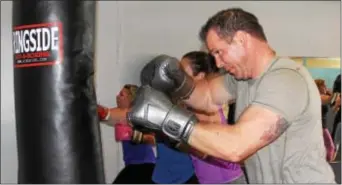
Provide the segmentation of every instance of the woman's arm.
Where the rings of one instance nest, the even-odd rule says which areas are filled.
[[[130,109],[122,108],[117,108],[119,107],[111,108],[107,108],[103,106],[99,105],[98,106],[98,112],[99,120],[103,123],[109,126],[114,127],[114,124],[118,122],[121,122],[126,121],[126,115],[129,110]]]
[[[120,108],[116,107],[114,108],[110,108],[110,117],[111,121],[115,123],[119,122],[126,121],[126,117],[127,113],[129,110],[128,108]]]

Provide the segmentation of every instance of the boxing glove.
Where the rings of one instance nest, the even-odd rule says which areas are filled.
[[[163,92],[174,98],[179,99],[187,99],[191,94],[194,89],[195,85],[191,77],[190,77],[179,67],[179,62],[176,58],[165,55],[159,55],[148,63],[144,67],[141,72],[140,76],[141,84],[144,85],[149,85],[155,89]]]
[[[131,126],[127,124],[123,123],[116,123],[115,126],[115,137],[116,141],[126,141],[131,140],[133,130],[132,132],[132,130]]]
[[[162,131],[166,135],[174,140],[187,142],[190,135],[192,131],[194,126],[197,122],[196,116],[191,112],[187,110],[172,104],[168,96],[162,92],[158,91],[147,85],[144,85],[139,88],[137,92],[130,111],[127,115],[128,120],[134,127],[139,126],[147,128],[153,130],[158,131]]]
[[[97,107],[98,117],[100,121],[108,121],[110,118],[110,112],[109,108],[107,108],[101,105],[97,105]]]

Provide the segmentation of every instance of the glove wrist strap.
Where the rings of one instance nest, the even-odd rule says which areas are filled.
[[[176,98],[179,99],[184,100],[189,98],[195,88],[195,84],[191,78],[187,75],[185,75],[186,77],[178,88],[173,91],[175,92],[172,92],[171,96]]]
[[[169,112],[166,117],[162,125],[162,130],[164,134],[165,134],[171,138],[178,141],[183,140],[181,141],[187,142],[190,136],[194,126],[197,122],[197,120],[195,116],[192,112],[183,109],[177,106],[174,106]]]
[[[194,128],[194,126],[198,121],[194,115],[189,121],[182,135],[182,138],[181,138],[183,142],[188,143],[190,136]]]

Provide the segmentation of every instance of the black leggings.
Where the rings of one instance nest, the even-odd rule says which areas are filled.
[[[154,184],[154,182],[152,180],[152,176],[155,164],[151,163],[146,163],[144,164],[134,164],[128,165],[118,174],[116,178],[113,182],[113,184]]]
[[[194,174],[189,180],[184,183],[185,184],[199,184],[199,182],[197,176]]]
[[[195,174],[192,176],[185,182],[182,184],[199,184],[199,182],[197,177]],[[155,184],[159,184],[157,183],[152,183]]]
[[[147,163],[143,164],[132,164],[127,166],[118,174],[116,178],[113,182],[112,184],[157,184],[152,181],[152,177],[155,164],[151,163]],[[198,177],[194,174],[192,177],[187,180],[184,184],[199,184]]]

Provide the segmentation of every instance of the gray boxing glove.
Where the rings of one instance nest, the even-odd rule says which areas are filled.
[[[198,121],[193,113],[185,109],[181,108],[176,105],[173,105],[167,95],[162,92],[158,91],[147,85],[146,85],[139,88],[137,92],[130,111],[127,115],[127,120],[135,127],[142,127],[157,131],[162,131],[164,134],[173,139],[179,141],[187,142],[192,131],[194,126]]]
[[[191,94],[195,88],[195,84],[191,78],[179,67],[179,62],[176,58],[165,55],[159,55],[148,63],[144,67],[141,72],[140,76],[141,84],[144,85],[149,85],[155,89],[166,93],[172,97],[178,99],[187,99]]]

